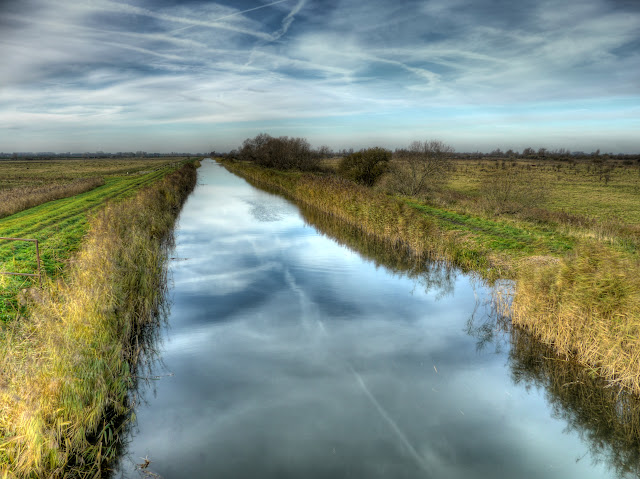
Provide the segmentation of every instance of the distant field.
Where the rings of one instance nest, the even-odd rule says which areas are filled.
[[[61,273],[66,263],[78,248],[87,230],[87,218],[106,202],[128,197],[140,188],[153,183],[178,167],[184,158],[162,158],[164,159],[18,161],[0,162],[1,184],[19,188],[58,182],[62,183],[79,179],[99,176],[104,179],[104,185],[74,196],[47,202],[40,205],[0,219],[0,237],[19,237],[39,240],[42,265],[46,275],[53,278]],[[37,267],[34,243],[0,240],[0,272],[34,273]],[[27,277],[0,275],[0,323],[14,318],[22,312],[17,297],[20,290],[37,284],[37,280]]]
[[[0,190],[17,187],[46,185],[52,183],[64,183],[83,178],[116,176],[139,173],[146,170],[152,170],[182,160],[183,158],[121,158],[117,159],[63,159],[41,160],[0,160]]]
[[[519,160],[515,161],[483,160],[455,160],[455,169],[451,174],[447,188],[472,198],[480,196],[481,187],[496,169],[514,167],[519,169],[525,177],[544,183],[548,188],[548,199],[539,206],[554,211],[561,211],[588,216],[602,220],[610,220],[614,219],[630,224],[640,224],[640,165],[636,162],[626,164],[620,161],[609,160],[602,169],[587,160],[573,162],[545,160]],[[608,178],[605,184],[605,174]]]
[[[565,237],[589,238],[615,244],[627,252],[637,254],[640,249],[640,162],[608,160],[598,164],[586,159],[571,161],[516,159],[518,160],[486,159],[456,159],[444,182],[437,184],[427,195],[409,200],[410,204],[420,203],[422,212],[435,218],[443,227],[466,231],[472,234],[477,244],[485,244],[493,248],[545,255],[572,248],[564,247],[572,242]],[[535,203],[521,208],[517,212],[494,214],[487,203],[485,186],[497,176],[508,174],[511,170],[522,182],[540,186],[545,191]],[[324,159],[321,166],[327,171],[336,172],[340,158]],[[553,244],[533,238],[539,236],[557,235],[561,244]],[[517,230],[514,234],[506,232],[504,222]],[[500,233],[484,237],[491,229]],[[523,242],[518,240],[530,235],[535,236]],[[518,241],[511,241],[511,236],[517,237]],[[502,238],[508,240],[498,245]],[[481,228],[477,221],[484,222]]]

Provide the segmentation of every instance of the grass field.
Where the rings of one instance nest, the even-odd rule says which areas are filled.
[[[78,195],[49,202],[4,218],[0,218],[0,237],[15,237],[39,240],[43,273],[50,277],[56,277],[62,273],[68,261],[79,248],[87,229],[88,217],[107,202],[131,196],[135,191],[160,179],[179,165],[177,158],[157,160],[132,159],[128,162],[124,160],[58,160],[35,162],[1,162],[3,184],[19,187],[42,184],[47,181],[51,183],[72,181],[82,178],[90,178],[100,173],[104,178],[104,185]],[[0,240],[0,272],[35,273],[37,268],[34,243]],[[0,275],[0,323],[16,318],[21,311],[18,298],[20,291],[37,283],[37,279],[27,277]]]
[[[29,160],[0,160],[0,191],[17,187],[33,187],[52,184],[64,184],[78,179],[96,177],[125,176],[154,170],[185,158],[129,158],[107,159],[63,159]]]

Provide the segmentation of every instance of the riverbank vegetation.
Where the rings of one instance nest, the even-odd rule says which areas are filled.
[[[138,189],[153,183],[180,165],[185,159],[168,158],[160,160],[123,159],[111,160],[42,160],[2,161],[2,175],[0,179],[0,198],[12,197],[17,199],[8,206],[22,211],[8,217],[0,218],[0,237],[16,237],[37,239],[40,243],[43,274],[51,278],[57,277],[64,269],[71,256],[78,250],[82,237],[87,233],[87,217],[107,202],[125,198],[135,193]],[[0,272],[35,273],[37,269],[35,249],[32,243],[0,240]],[[21,313],[21,290],[31,287],[33,280],[24,277],[0,275],[0,321],[9,321]],[[76,183],[83,187],[94,187],[83,193],[68,186]],[[21,197],[13,194],[25,190],[31,193]],[[52,191],[63,197],[53,201]],[[39,205],[22,210],[25,203]]]
[[[344,175],[344,163],[354,152],[339,158],[326,158],[312,171],[266,169],[250,161],[225,161],[226,167],[259,185],[267,185],[298,201],[319,209],[361,229],[364,233],[383,239],[390,248],[408,250],[417,258],[447,261],[479,274],[487,280],[508,279],[514,284],[512,299],[505,303],[514,324],[524,327],[545,343],[551,344],[560,356],[577,360],[610,382],[640,394],[640,272],[638,250],[640,243],[640,164],[632,158],[603,157],[599,153],[579,158],[521,155],[476,158],[454,154],[451,148],[438,142],[418,142],[396,152],[373,186],[366,186],[352,175]],[[419,187],[407,189],[409,178]]]
[[[137,359],[144,347],[145,328],[158,320],[163,304],[167,250],[171,243],[173,225],[183,202],[196,184],[196,172],[194,163],[176,164],[165,164],[154,170],[105,179],[105,185],[73,197],[47,203],[0,220],[0,236],[36,237],[41,240],[45,276],[43,289],[30,288],[29,281],[0,276],[5,293],[0,330],[0,476],[14,477],[98,477],[117,449],[123,424],[130,413],[130,392],[136,381]],[[34,252],[5,241],[2,245],[3,268],[34,270]],[[20,299],[14,298],[21,289]]]

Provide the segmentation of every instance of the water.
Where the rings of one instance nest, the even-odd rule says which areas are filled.
[[[358,237],[357,232],[305,212],[280,197],[256,189],[207,160],[199,171],[199,184],[182,212],[171,267],[173,277],[171,314],[159,348],[161,352],[151,374],[156,377],[140,388],[144,401],[137,409],[137,422],[116,477],[144,477],[151,472],[165,478],[315,477],[466,478],[571,478],[636,477],[638,457],[635,404],[602,387],[582,369],[556,359],[526,335],[508,330],[487,305],[491,291],[472,278],[433,264],[420,271]],[[338,241],[321,233],[312,224],[341,237]],[[145,459],[152,461],[146,469],[138,469]]]

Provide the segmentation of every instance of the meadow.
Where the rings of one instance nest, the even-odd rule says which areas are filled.
[[[0,236],[26,237],[39,239],[44,270],[43,287],[39,287],[36,279],[12,276],[0,276],[0,470],[1,477],[99,477],[116,453],[122,431],[132,407],[130,395],[136,381],[137,361],[146,346],[147,329],[156,325],[163,307],[167,251],[171,244],[173,225],[182,204],[195,185],[196,177],[195,164],[183,158],[150,163],[134,161],[131,165],[110,163],[103,171],[105,184],[74,196],[47,202],[0,220]],[[33,244],[4,241],[0,243],[1,270],[33,272],[36,266]],[[95,175],[94,166],[77,164],[74,173],[78,177]],[[36,171],[33,177],[42,179],[42,171]],[[51,171],[54,176],[59,172],[53,164]]]
[[[371,188],[340,178],[339,159],[324,159],[316,172],[283,171],[261,168],[248,162],[224,160],[226,167],[260,186],[273,188],[297,201],[318,209],[361,229],[364,233],[384,240],[391,249],[407,251],[420,260],[431,259],[450,262],[495,284],[512,284],[505,293],[502,306],[514,324],[531,332],[544,343],[552,345],[559,359],[574,359],[611,383],[640,395],[640,264],[638,253],[640,242],[640,167],[637,161],[594,160],[560,161],[545,159],[453,159],[445,175],[418,195],[403,195],[393,190],[390,176],[395,169],[409,168],[401,159],[394,158],[387,173]]]

